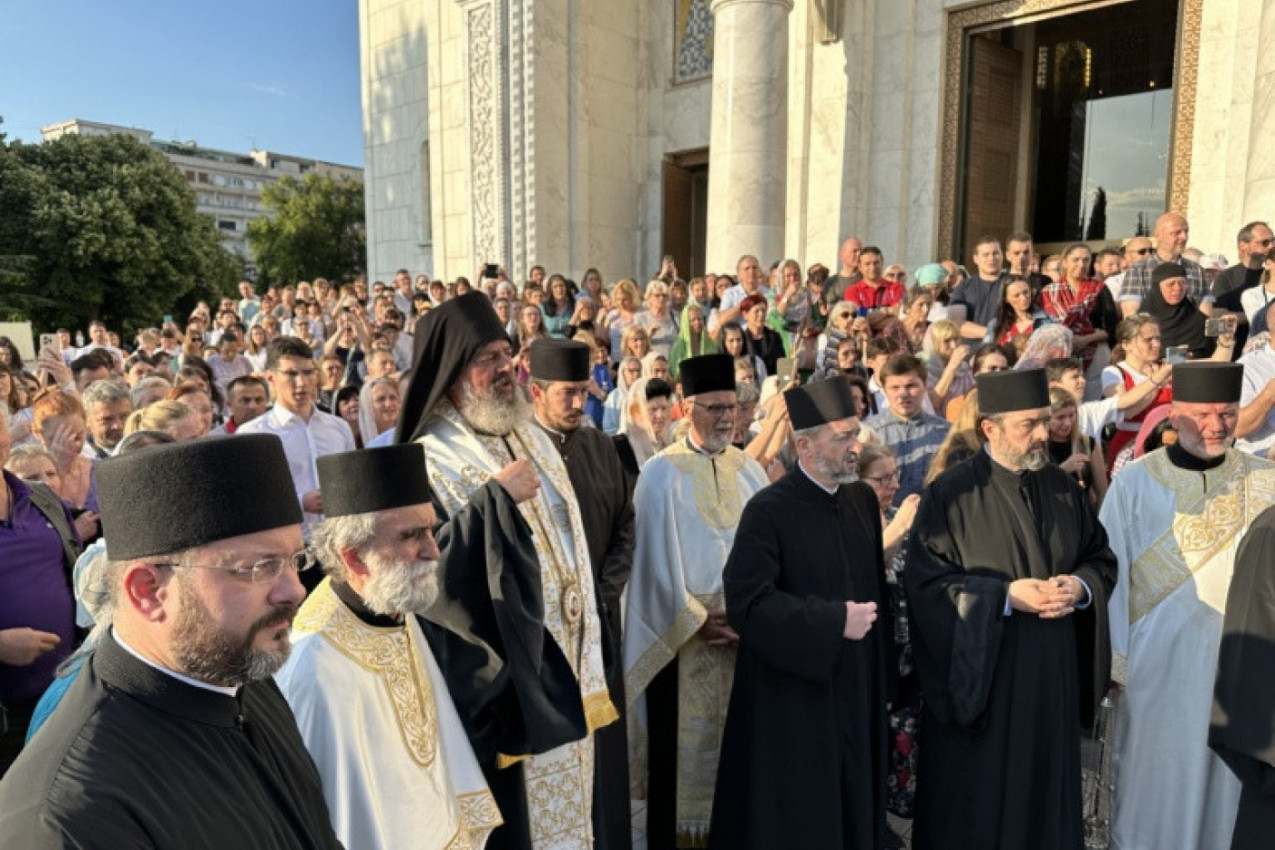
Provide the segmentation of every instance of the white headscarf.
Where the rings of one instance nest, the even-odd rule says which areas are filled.
[[[398,387],[397,382],[392,378],[383,376],[366,381],[361,388],[359,395],[359,427],[365,447],[382,432],[375,424],[375,415],[371,396],[374,388],[383,383],[390,385],[397,391]],[[390,430],[395,426],[391,424],[390,428],[384,430]]]
[[[646,393],[650,378],[640,378],[629,388],[627,400],[621,408],[621,415],[618,433],[626,435],[634,452],[640,467],[655,454],[670,445],[669,433],[655,434],[645,414]],[[633,417],[631,412],[635,405],[643,405],[643,421],[639,422]]]

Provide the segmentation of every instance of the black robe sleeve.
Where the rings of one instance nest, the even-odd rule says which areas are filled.
[[[1270,568],[1275,545],[1275,511],[1268,509],[1255,521],[1239,547],[1225,613],[1209,739],[1210,746],[1239,778],[1243,787],[1232,848],[1269,848],[1271,836],[1275,834],[1275,683],[1270,672],[1275,669],[1275,571]]]
[[[844,641],[844,629],[847,615],[844,601],[797,595],[777,589],[776,584],[782,571],[780,545],[786,522],[796,530],[801,525],[793,525],[795,506],[782,507],[772,500],[754,498],[742,513],[731,552],[724,569],[724,588],[729,622],[753,652],[773,667],[816,681],[829,682],[835,673]],[[836,553],[829,553],[827,563],[837,564]]]
[[[497,482],[489,482],[472,496],[469,504],[441,528],[438,535],[444,581],[443,600],[420,619],[480,763],[491,764],[498,753],[513,756],[542,753],[588,734],[579,687],[568,661],[544,625],[543,599],[538,566],[530,529],[513,502]]]
[[[943,493],[932,484],[923,496],[913,528],[904,576],[917,669],[929,707],[942,722],[974,729],[981,728],[1000,649],[1009,576],[997,571],[966,567],[960,562],[956,544],[949,529]],[[987,527],[984,533],[1009,539],[1010,530]]]

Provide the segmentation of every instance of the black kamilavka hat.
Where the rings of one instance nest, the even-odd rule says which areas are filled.
[[[734,365],[734,358],[728,354],[709,354],[688,358],[682,361],[679,367],[679,378],[684,398],[704,393],[727,390],[735,391],[736,387]]]
[[[850,379],[845,375],[840,375],[801,386],[796,386],[784,392],[784,399],[793,430],[797,431],[818,426],[830,422],[857,416],[858,410]]]
[[[982,373],[975,378],[978,391],[979,413],[987,415],[1050,407],[1048,380],[1043,368]]]
[[[1241,399],[1244,368],[1240,363],[1205,361],[1176,364],[1172,371],[1172,389],[1174,402],[1203,403],[1236,403]]]
[[[368,513],[401,507],[431,503],[432,491],[428,480],[424,448],[418,442],[339,453],[320,457],[316,462],[325,516],[334,517]]]
[[[576,382],[589,380],[591,369],[590,358],[591,352],[588,345],[572,340],[538,339],[529,344],[528,351],[530,377],[542,380]]]
[[[169,444],[105,460],[96,469],[103,532],[110,560],[126,560],[172,553],[230,538],[300,524],[304,521],[281,440],[273,434],[242,434]]]

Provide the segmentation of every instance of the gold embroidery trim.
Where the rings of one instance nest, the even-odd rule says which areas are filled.
[[[731,445],[722,452],[712,457],[693,451],[682,440],[665,449],[661,454],[669,459],[680,472],[691,477],[696,508],[702,520],[711,528],[724,530],[736,528],[742,511],[742,501],[737,475],[744,466],[749,456]]]
[[[632,706],[654,678],[676,655],[680,649],[699,629],[707,620],[707,611],[694,596],[687,595],[685,607],[678,613],[670,627],[644,652],[626,674],[625,685],[628,704]]]

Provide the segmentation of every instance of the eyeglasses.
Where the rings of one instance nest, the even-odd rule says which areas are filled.
[[[269,582],[275,580],[283,571],[285,567],[290,567],[298,573],[308,571],[317,565],[317,559],[307,547],[286,558],[266,558],[249,565],[231,566],[196,564],[177,562],[156,562],[152,565],[159,567],[208,569],[224,572],[240,581],[251,583]]]
[[[902,280],[906,278],[906,273],[902,272],[895,272],[883,275],[886,279],[895,280]]]
[[[733,414],[738,411],[739,405],[735,404],[726,405],[722,404],[707,405],[697,402],[693,402],[694,406],[699,407],[706,411],[711,418],[720,419],[729,414]]]
[[[1132,250],[1130,253],[1140,256],[1144,256],[1150,254],[1154,250],[1150,247],[1140,248],[1141,249]]]
[[[896,469],[894,472],[882,475],[874,476],[860,476],[861,480],[872,482],[880,486],[884,486],[888,483],[898,483],[900,480],[900,472]]]

